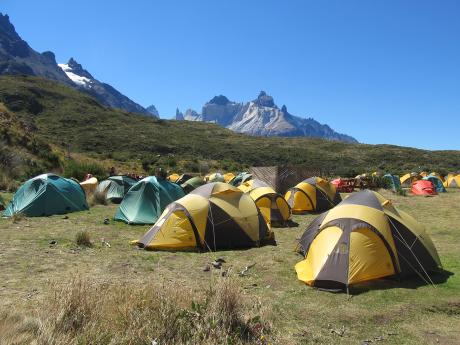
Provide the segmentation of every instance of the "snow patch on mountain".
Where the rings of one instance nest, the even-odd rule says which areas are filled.
[[[87,87],[91,88],[91,81],[89,78],[82,76],[76,74],[72,72],[72,68],[67,64],[58,64],[58,65],[74,83],[80,86]]]

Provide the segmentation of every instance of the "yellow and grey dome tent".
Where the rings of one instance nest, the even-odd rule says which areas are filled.
[[[275,240],[260,212],[251,197],[240,190],[225,183],[217,182],[204,185],[196,189],[189,194],[169,205],[155,224],[137,243],[139,247],[151,250],[212,250],[254,247]]]
[[[254,201],[267,222],[271,226],[286,226],[287,223],[291,216],[291,211],[288,204],[284,198],[266,183],[257,179],[256,179],[243,182],[238,188],[249,195]]]
[[[460,188],[460,174],[456,175],[450,174],[446,177],[446,179],[444,183],[444,187],[449,188]]]
[[[230,172],[229,172],[223,175],[223,177],[225,182],[228,183],[235,178],[235,174],[234,174]]]
[[[182,176],[176,173],[173,173],[168,176],[167,175],[167,180],[174,183]]]
[[[422,179],[422,177],[420,174],[413,172],[412,173],[408,173],[404,175],[400,178],[400,182],[402,187],[411,187],[412,183],[418,180]]]
[[[320,215],[310,225],[301,238],[298,249],[305,258],[295,266],[298,278],[309,285],[328,289],[347,288],[351,285],[367,281],[390,276],[405,276],[413,274],[417,274],[427,282],[432,282],[430,273],[439,270],[441,263],[436,249],[429,236],[415,219],[403,212],[396,209],[391,202],[376,192],[365,190],[348,197],[333,209]]]
[[[205,181],[209,183],[218,182],[225,182],[224,176],[219,172],[215,172],[217,173],[212,173],[205,176]]]
[[[336,205],[341,201],[340,195],[333,184],[330,183],[326,180],[319,177],[311,177],[299,183],[294,187],[287,191],[285,198],[291,208],[293,213],[318,212],[324,211],[330,209]]]

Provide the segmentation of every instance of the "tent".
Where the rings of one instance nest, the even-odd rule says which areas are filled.
[[[236,187],[237,187],[241,184],[252,179],[252,174],[251,174],[247,172],[241,172],[243,173],[239,173],[235,178],[231,180],[230,184]]]
[[[254,201],[267,222],[271,226],[278,226],[285,227],[291,216],[291,211],[289,206],[285,199],[265,182],[257,179],[253,179],[245,182],[238,187],[239,189],[248,194]]]
[[[186,196],[169,205],[155,224],[137,243],[139,247],[152,250],[211,250],[245,248],[258,246],[267,242],[273,242],[274,238],[259,210],[250,196],[240,190],[225,183],[218,182],[204,185],[196,189]]]
[[[431,181],[437,193],[441,193],[446,192],[446,190],[441,179],[434,175],[429,175],[425,177],[424,176],[423,180]]]
[[[54,174],[42,174],[27,181],[20,187],[14,195],[12,200],[5,210],[3,216],[10,217],[16,214],[23,214],[30,217],[35,216],[48,216],[58,214],[62,214],[79,211],[88,210],[88,207],[85,196],[85,192],[79,184],[73,180],[60,177]]]
[[[405,277],[416,274],[427,282],[431,282],[431,273],[440,270],[441,264],[437,251],[429,236],[424,230],[422,225],[409,215],[395,208],[391,202],[376,192],[368,190],[364,190],[350,196],[333,209],[320,215],[311,223],[302,236],[297,249],[305,259],[295,265],[298,279],[309,285],[329,289],[348,289],[349,286],[371,280],[392,276]]]
[[[408,173],[404,175],[400,178],[400,183],[402,187],[410,187],[412,184],[414,182],[421,179],[423,177],[418,174],[413,172],[414,173]]]
[[[218,173],[213,173],[206,176],[205,179],[208,183],[217,182],[225,182],[224,176],[221,173],[217,172]]]
[[[98,181],[96,177],[92,177],[80,183],[81,188],[82,187],[86,194],[87,195],[94,193],[98,185]]]
[[[411,187],[411,193],[415,195],[427,195],[425,196],[432,195],[436,195],[437,193],[435,187],[431,181],[427,180],[418,180],[413,183]]]
[[[114,218],[116,220],[123,221],[129,224],[154,224],[166,207],[166,206],[185,195],[182,189],[179,185],[170,182],[166,180],[159,180],[152,175],[141,180],[131,187],[118,208]]]
[[[205,182],[203,178],[198,176],[196,177],[194,177],[184,182],[181,186],[184,191],[186,194],[189,193],[200,186],[205,184]]]
[[[225,182],[228,183],[235,178],[235,175],[233,173],[229,172],[230,173],[227,173],[223,175],[224,179]]]
[[[170,174],[167,178],[168,181],[172,182],[176,182],[180,177],[180,175],[176,173],[171,173],[173,174]]]
[[[107,179],[101,182],[96,189],[96,193],[104,193],[106,197],[106,200],[110,201],[117,204],[121,202],[125,195],[132,186],[137,183],[137,181],[127,176],[112,176]]]
[[[425,177],[428,176],[428,173],[424,171],[423,171],[419,174],[421,177]]]
[[[334,185],[319,177],[311,177],[299,183],[294,187],[287,191],[285,198],[291,208],[293,213],[318,212],[327,210],[338,204],[342,200]]]
[[[445,183],[444,181],[444,186],[450,188],[460,188],[460,174],[458,175],[448,174],[451,175],[447,177]]]
[[[175,181],[173,182],[179,185],[181,185],[188,180],[189,180],[194,177],[193,176],[188,174],[184,174],[182,175]]]
[[[354,190],[354,182],[351,181],[351,179],[347,179],[337,178],[333,180],[332,179],[331,184],[335,186],[335,187],[338,192],[349,193],[353,192]]]
[[[387,185],[386,184],[386,189],[389,189],[395,192],[400,189],[401,189],[401,185],[399,176],[390,174],[385,174],[383,177]]]
[[[438,178],[440,180],[442,181],[440,182],[444,182],[444,178],[438,173],[436,172],[432,172],[428,175],[423,177],[432,176],[434,176]]]

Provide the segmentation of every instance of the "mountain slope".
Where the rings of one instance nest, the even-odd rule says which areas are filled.
[[[72,58],[65,64],[57,65],[53,52],[45,52],[41,54],[32,49],[17,33],[8,16],[0,13],[0,75],[29,75],[42,77],[62,83],[79,89],[89,94],[98,100],[102,104],[109,107],[116,108],[147,115],[152,115],[150,112],[124,95],[108,84],[98,81],[94,77]]]
[[[262,91],[256,99],[252,101],[244,103],[233,102],[223,95],[217,96],[212,99],[203,106],[201,114],[190,109],[184,114],[178,113],[176,117],[177,120],[199,121],[217,123],[234,131],[255,136],[271,136],[294,137],[300,136],[309,137],[314,137],[347,142],[358,142],[353,137],[335,132],[328,125],[323,125],[311,118],[306,119],[298,117],[288,113],[286,105],[279,109],[271,96]]]
[[[79,91],[45,79],[23,76],[2,76],[0,80],[0,99],[37,138],[58,146],[73,153],[81,153],[102,161],[107,159],[139,169],[141,163],[147,167],[160,165],[177,170],[199,171],[197,164],[206,163],[210,168],[237,169],[252,166],[263,166],[293,164],[306,166],[328,174],[354,175],[367,171],[381,170],[399,173],[416,169],[433,170],[440,172],[460,170],[460,151],[430,151],[387,145],[367,145],[298,137],[294,138],[249,136],[237,133],[214,124],[201,122],[162,120],[103,107],[89,96]]]

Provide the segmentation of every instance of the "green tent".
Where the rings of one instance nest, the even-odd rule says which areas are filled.
[[[188,174],[184,174],[182,175],[175,181],[173,182],[179,185],[181,185],[192,178],[193,178],[193,176]]]
[[[48,216],[58,214],[63,214],[77,211],[88,210],[88,207],[83,189],[77,182],[52,174],[42,174],[27,181],[20,187],[14,195],[12,200],[6,209],[3,215],[5,217],[9,217],[20,213],[30,217],[35,216]]]
[[[198,177],[193,177],[182,184],[181,187],[183,188],[184,192],[188,194],[189,193],[200,186],[205,184],[204,178],[196,176]]]
[[[240,173],[233,179],[229,182],[232,185],[236,187],[237,187],[241,184],[252,179],[252,174],[245,172],[241,172],[243,173]]]
[[[436,176],[432,175],[429,175],[425,177],[424,176],[423,180],[428,180],[432,182],[437,192],[440,193],[447,192],[444,186],[442,181]]]
[[[154,224],[166,207],[168,205],[186,195],[180,186],[165,180],[157,180],[156,177],[150,176],[143,179],[130,188],[119,207],[113,219],[123,221],[129,224]]]
[[[395,192],[400,189],[401,189],[401,185],[399,176],[390,174],[385,174],[383,177],[383,179],[387,182],[387,186],[386,189],[389,189]]]
[[[110,201],[114,203],[120,203],[125,195],[132,186],[137,183],[137,181],[127,176],[113,176],[105,180],[100,183],[96,189],[96,193],[105,193],[106,197],[106,200]]]

